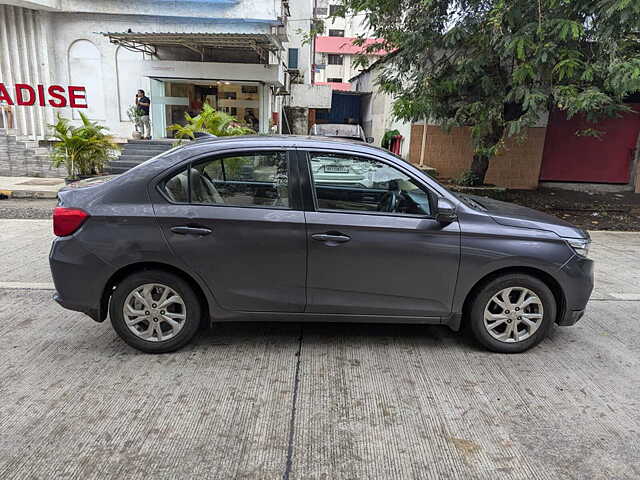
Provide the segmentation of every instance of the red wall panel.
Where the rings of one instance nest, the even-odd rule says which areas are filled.
[[[564,112],[555,110],[551,113],[547,130],[540,177],[540,181],[553,181],[607,183],[625,184],[629,182],[630,170],[640,129],[640,103],[631,105],[637,112],[625,114],[621,117],[605,119],[596,125],[590,124],[581,115],[568,120]],[[599,138],[577,136],[575,132],[587,128],[593,128],[606,132]]]

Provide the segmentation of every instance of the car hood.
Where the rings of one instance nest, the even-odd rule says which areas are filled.
[[[495,221],[499,224],[507,226],[544,230],[553,232],[561,237],[576,238],[589,238],[588,233],[570,223],[551,215],[526,207],[511,203],[496,200],[486,197],[479,197],[471,195],[467,195],[486,209],[486,213]]]

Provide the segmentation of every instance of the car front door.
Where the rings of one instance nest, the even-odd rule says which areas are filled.
[[[303,312],[306,304],[306,232],[304,214],[296,204],[298,188],[290,188],[290,179],[294,179],[289,152],[282,150],[262,150],[258,151],[236,151],[197,159],[169,174],[157,186],[162,196],[154,205],[155,212],[170,246],[177,256],[208,283],[219,305],[228,310],[258,312]]]
[[[306,202],[313,206],[306,214],[308,238],[307,311],[315,313],[417,317],[443,317],[450,313],[460,257],[460,231],[457,221],[444,226],[435,220],[427,187],[387,159],[377,157],[327,151],[308,151],[301,154],[301,166],[306,166],[306,194],[312,197]]]

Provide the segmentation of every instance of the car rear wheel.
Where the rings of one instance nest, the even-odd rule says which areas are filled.
[[[470,323],[473,334],[479,342],[492,351],[503,353],[515,353],[522,352],[534,346],[546,337],[556,317],[557,306],[554,295],[544,282],[532,276],[524,274],[509,274],[494,279],[485,285],[474,298],[470,313]]]
[[[150,353],[163,353],[173,351],[188,343],[198,330],[201,314],[200,304],[193,290],[185,280],[171,273],[159,270],[145,270],[131,275],[120,282],[113,293],[110,304],[110,316],[112,325],[121,338],[130,345],[142,351]]]

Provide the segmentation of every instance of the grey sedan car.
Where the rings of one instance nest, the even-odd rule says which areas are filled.
[[[204,323],[216,321],[322,321],[442,324],[456,331],[466,324],[480,344],[496,352],[521,352],[540,342],[554,325],[572,325],[582,316],[593,287],[593,262],[586,257],[590,241],[587,233],[561,220],[530,209],[493,200],[454,194],[403,160],[383,150],[365,144],[316,137],[256,136],[199,140],[164,153],[119,176],[106,181],[61,191],[53,217],[55,237],[49,259],[57,292],[54,299],[64,307],[83,312],[99,323],[109,317],[114,328],[126,343],[146,352],[168,352],[185,345]],[[346,165],[357,174],[351,182],[333,175]]]

